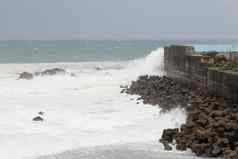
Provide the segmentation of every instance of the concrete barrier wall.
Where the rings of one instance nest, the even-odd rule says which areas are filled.
[[[168,76],[176,79],[195,88],[200,88],[218,96],[221,96],[235,103],[238,103],[238,73],[226,71],[222,71],[215,69],[209,68],[207,64],[201,62],[202,57],[196,53],[193,47],[187,46],[170,46],[165,48],[165,70]]]

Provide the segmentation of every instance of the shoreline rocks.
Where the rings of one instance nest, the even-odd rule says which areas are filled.
[[[35,117],[31,120],[36,121],[38,121],[43,122],[44,120],[43,115],[44,117],[44,113],[45,112],[41,111],[39,113],[38,111],[38,116]]]
[[[18,79],[22,79],[29,80],[33,79],[33,77],[34,77],[32,73],[26,72],[22,72],[21,74],[20,72]]]
[[[47,75],[50,76],[58,74],[64,74],[67,72],[63,69],[59,68],[54,68],[50,69],[47,69],[40,72],[35,72],[34,74],[37,76],[43,76]]]
[[[164,148],[164,150],[169,151],[173,150],[172,149],[172,147],[168,144],[172,144],[173,142],[176,138],[178,134],[179,130],[180,129],[177,128],[173,129],[164,129],[162,135],[161,139],[158,141],[163,144]]]
[[[140,76],[137,81],[133,81],[128,88],[123,88],[121,92],[132,94],[140,95],[144,103],[154,105],[159,105],[163,111],[168,111],[174,108],[179,107],[185,108],[187,115],[186,123],[181,126],[179,130],[168,129],[164,130],[163,134],[160,141],[164,146],[166,150],[170,150],[169,144],[172,140],[176,140],[176,149],[182,151],[190,149],[198,156],[215,157],[223,157],[226,159],[238,159],[238,106],[229,102],[222,98],[211,95],[198,89],[193,89],[180,82],[167,77],[149,76]]]
[[[41,111],[37,113],[40,115],[44,115],[44,113],[45,112]]]
[[[204,96],[197,97],[191,104],[192,109],[187,111],[188,116],[185,124],[181,126],[180,131],[176,139],[177,147],[178,150],[182,150],[191,149],[197,156],[220,157],[226,157],[226,159],[229,159],[229,155],[228,151],[231,151],[231,154],[238,153],[238,106],[236,105],[230,104],[225,100],[218,97],[208,96],[202,95]],[[238,155],[235,156],[238,158]]]
[[[43,122],[45,120],[40,116],[36,116],[38,117],[35,117],[31,120],[35,121],[39,121]]]
[[[143,104],[159,105],[163,112],[164,111],[168,111],[174,108],[179,107],[187,107],[188,105],[187,101],[193,96],[193,92],[190,92],[191,88],[187,88],[183,87],[183,85],[165,76],[161,77],[157,76],[150,76],[146,75],[144,76],[140,76],[137,81],[132,81],[130,87],[126,86],[120,87],[122,88],[121,93],[125,93],[133,95],[139,95],[141,96],[137,99],[139,100],[143,100]]]
[[[28,72],[24,72],[20,73],[18,79],[23,79],[30,80],[34,78],[34,76],[51,76],[59,74],[64,74],[68,73],[63,69],[59,68],[51,68],[53,69],[48,69],[38,72],[32,73]],[[69,75],[74,76],[74,74],[72,73]]]

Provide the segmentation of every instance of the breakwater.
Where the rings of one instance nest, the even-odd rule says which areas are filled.
[[[235,82],[238,77],[237,72],[238,64],[236,60],[226,57],[226,55],[215,52],[199,53],[195,51],[193,47],[187,46],[171,46],[165,48],[165,70],[168,76],[147,76],[149,75],[140,76],[136,81],[132,81],[130,86],[124,86],[121,92],[139,95],[138,100],[142,100],[146,104],[158,105],[163,111],[168,111],[177,107],[181,107],[186,110],[187,116],[185,123],[178,129],[165,129],[159,141],[164,145],[164,149],[168,151],[172,150],[171,143],[175,141],[177,150],[184,151],[189,149],[198,156],[209,157],[222,157],[225,159],[238,159],[238,114],[237,95],[237,86]]]
[[[200,54],[196,52],[194,48],[190,46],[179,46],[174,45],[166,47],[165,46],[164,53],[165,69],[167,76],[183,82],[193,87],[200,88],[210,93],[224,98],[234,103],[238,103],[238,72],[231,71],[227,70],[226,71],[215,68],[210,66],[209,60],[213,61],[208,57]]]
[[[142,101],[146,104],[158,105],[163,111],[168,111],[177,107],[181,107],[186,110],[187,116],[185,123],[178,129],[165,129],[159,141],[164,145],[164,149],[168,151],[172,150],[171,143],[175,141],[177,150],[184,151],[189,149],[198,156],[209,157],[224,157],[224,159],[238,159],[238,111],[237,98],[237,86],[236,81],[238,78],[238,64],[236,60],[227,57],[217,52],[201,53],[196,52],[193,47],[187,46],[171,46],[165,48],[164,52],[165,68],[167,75],[162,77],[158,76],[147,76],[149,75],[140,76],[136,81],[132,81],[130,86],[124,86],[121,92],[141,96],[137,99]]]

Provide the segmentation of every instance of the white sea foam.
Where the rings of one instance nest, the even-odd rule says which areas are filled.
[[[153,75],[164,75],[164,61],[163,63],[164,55],[164,49],[162,48],[158,48],[158,49],[153,51],[148,55],[144,58],[139,59],[132,61],[134,62],[129,63],[128,69],[130,70],[129,72],[133,73],[134,77],[139,77],[137,76],[146,74]]]
[[[113,152],[118,145],[122,145],[123,152],[127,143],[136,143],[134,144],[128,144],[130,148],[141,143],[144,145],[143,150],[148,150],[151,143],[156,143],[164,128],[173,127],[177,127],[185,121],[185,113],[181,110],[177,109],[165,114],[159,114],[158,107],[146,105],[141,103],[137,105],[135,100],[130,100],[131,96],[124,94],[120,94],[120,85],[128,84],[142,74],[163,74],[163,49],[160,48],[147,56],[146,58],[133,61],[117,62],[87,62],[67,64],[62,63],[50,64],[1,64],[0,69],[0,143],[0,157],[6,159],[14,159],[35,158],[38,156],[63,152],[72,149],[76,151],[69,151],[71,155],[65,158],[63,154],[59,154],[57,158],[61,158],[74,159],[73,153],[82,152],[76,149],[85,147],[87,150],[83,153],[91,152],[90,147],[109,145],[114,145]],[[72,72],[77,76],[62,75],[47,77],[37,77],[32,80],[16,80],[19,72],[26,71],[32,72],[53,67],[65,68],[68,72]],[[32,118],[36,116],[39,111],[44,111],[44,122],[33,122]],[[166,158],[171,159],[177,156],[182,159],[184,155],[178,153],[171,154]],[[94,158],[101,152],[96,149],[97,155],[91,157]],[[158,149],[161,150],[161,146],[153,146]],[[88,155],[81,158],[91,158]],[[100,66],[101,70],[94,69]],[[56,158],[53,155],[49,158]]]

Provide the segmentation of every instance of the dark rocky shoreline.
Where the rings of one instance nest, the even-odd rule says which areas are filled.
[[[183,151],[190,149],[198,156],[211,157],[223,157],[226,159],[238,159],[238,106],[222,98],[207,93],[199,89],[195,89],[179,81],[167,77],[151,76],[140,76],[137,81],[133,81],[129,87],[123,87],[121,92],[124,93],[140,95],[140,99],[147,104],[155,105],[159,104],[163,112],[164,111],[168,111],[174,108],[179,107],[184,108],[187,113],[186,123],[181,126],[179,130],[164,130],[163,136],[160,140],[168,151],[172,149],[168,146],[174,139],[176,142],[176,149]]]
[[[181,83],[176,82],[170,78],[169,78],[165,76],[161,77],[155,76],[150,76],[146,75],[144,76],[140,76],[137,81],[132,81],[130,87],[126,87],[120,92],[135,95],[140,95],[140,99],[139,97],[138,100],[143,100],[143,103],[146,104],[156,105],[159,104],[162,109],[162,111],[168,111],[174,108],[179,107],[184,107],[188,106],[187,102],[193,95],[192,88],[186,87]]]

